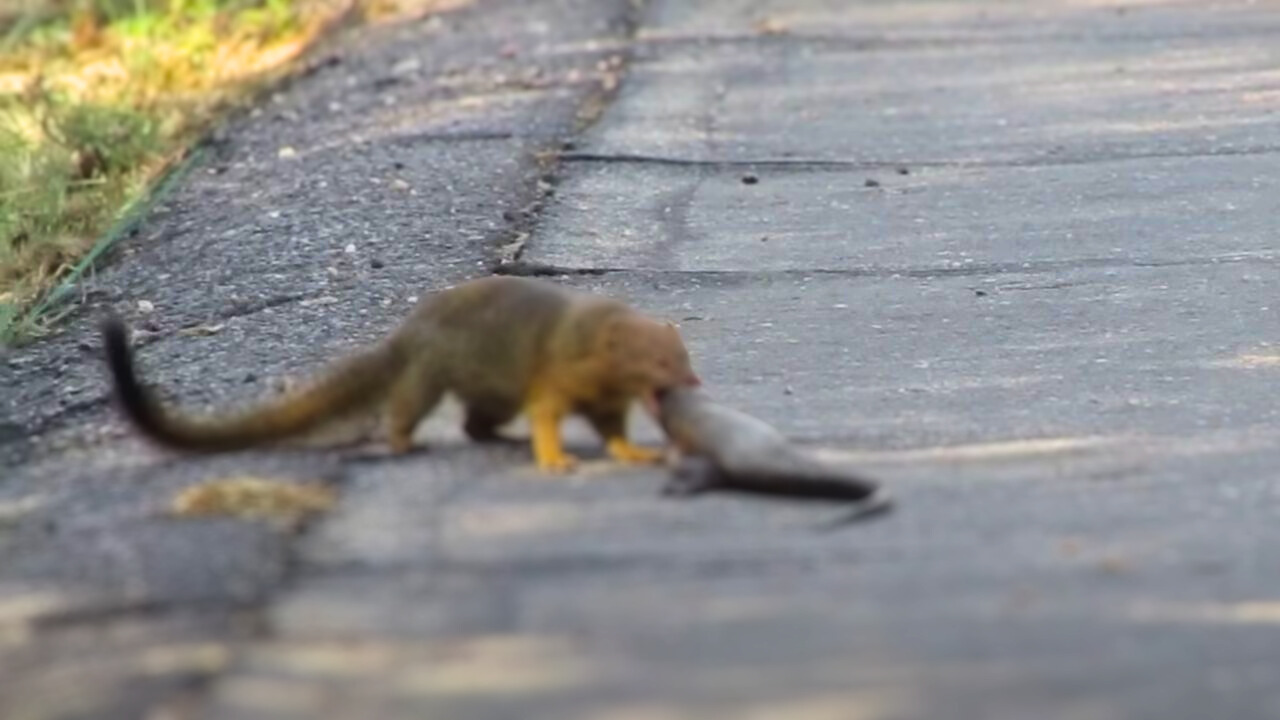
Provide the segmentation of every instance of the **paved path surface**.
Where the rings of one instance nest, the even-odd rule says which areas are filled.
[[[521,450],[485,451],[462,444],[446,415],[424,431],[439,452],[386,462],[306,454],[163,463],[119,438],[84,455],[24,449],[27,469],[1,488],[14,518],[4,538],[0,614],[4,677],[28,677],[25,707],[56,707],[68,687],[124,718],[150,707],[193,718],[833,719],[1268,718],[1280,713],[1280,586],[1277,582],[1280,426],[1272,396],[1280,366],[1275,219],[1280,208],[1280,6],[1250,2],[652,2],[481,3],[447,19],[352,39],[347,60],[298,85],[230,135],[219,168],[195,177],[136,244],[136,254],[101,279],[105,303],[156,302],[157,339],[143,357],[155,378],[192,403],[252,396],[271,374],[308,368],[350,341],[375,336],[398,318],[412,289],[476,274],[502,258],[557,268],[569,284],[619,295],[679,321],[713,393],[889,483],[901,503],[896,515],[833,533],[819,529],[836,511],[729,498],[676,502],[657,497],[660,473],[594,464],[573,480],[538,479]],[[342,503],[300,539],[239,524],[160,522],[139,509],[203,475],[245,469],[339,481]],[[96,367],[80,356],[51,382],[37,366],[79,352],[88,316],[62,337],[15,359],[15,424],[51,436],[105,419]],[[363,84],[343,78],[387,78],[400,104],[360,103]],[[475,82],[533,69],[530,87],[480,95]],[[240,283],[249,311],[228,313],[210,289]],[[59,412],[26,411],[69,387],[84,389]],[[296,166],[276,159],[282,143],[315,149]],[[208,337],[178,330],[216,320],[227,327]]]

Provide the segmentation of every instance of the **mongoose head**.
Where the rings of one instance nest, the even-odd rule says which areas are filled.
[[[675,325],[641,316],[629,316],[621,319],[609,329],[609,335],[606,341],[614,366],[620,369],[619,382],[649,405],[656,405],[656,393],[669,388],[698,386],[702,383],[692,367],[689,354]]]

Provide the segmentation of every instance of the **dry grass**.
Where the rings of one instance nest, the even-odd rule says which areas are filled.
[[[174,515],[182,517],[232,516],[248,519],[261,519],[279,522],[286,525],[296,525],[312,515],[325,512],[332,508],[337,499],[335,490],[321,483],[297,483],[274,479],[245,476],[238,476],[211,480],[188,488],[173,499],[171,510]]]
[[[93,259],[120,234],[112,231],[136,211],[158,179],[180,163],[195,140],[229,108],[288,71],[291,61],[339,18],[352,18],[369,0],[26,0],[0,0],[0,343],[14,343],[41,331]],[[389,0],[375,0],[378,10]]]

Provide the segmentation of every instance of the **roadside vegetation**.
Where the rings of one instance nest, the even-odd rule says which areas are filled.
[[[140,216],[154,190],[183,165],[196,141],[225,112],[286,73],[299,54],[336,23],[359,17],[393,14],[397,0],[0,0],[0,345],[14,344],[40,333],[64,311],[78,278],[91,269],[94,260]]]

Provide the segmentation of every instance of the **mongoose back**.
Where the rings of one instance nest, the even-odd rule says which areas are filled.
[[[500,440],[497,429],[523,412],[529,418],[535,462],[544,471],[568,470],[576,460],[562,449],[560,422],[571,413],[583,416],[603,438],[610,456],[624,462],[651,462],[661,459],[661,451],[632,445],[626,438],[626,416],[632,402],[639,398],[653,410],[658,390],[700,383],[676,326],[642,314],[615,299],[574,291],[546,281],[529,278],[493,276],[471,281],[424,296],[404,322],[381,341],[336,362],[312,384],[244,411],[199,418],[163,408],[136,378],[126,327],[117,317],[103,323],[104,346],[119,403],[134,425],[154,442],[175,449],[202,453],[236,450],[298,439],[354,417],[377,417],[392,452],[409,451],[415,427],[450,392],[466,407],[465,433],[476,441]]]
[[[710,491],[723,490],[807,500],[843,501],[853,503],[854,516],[862,516],[886,510],[892,502],[888,492],[876,482],[830,466],[805,454],[773,427],[761,420],[713,401],[705,392],[691,388],[674,388],[660,391],[657,419],[676,451],[672,481],[664,489],[664,494],[688,496]]]

